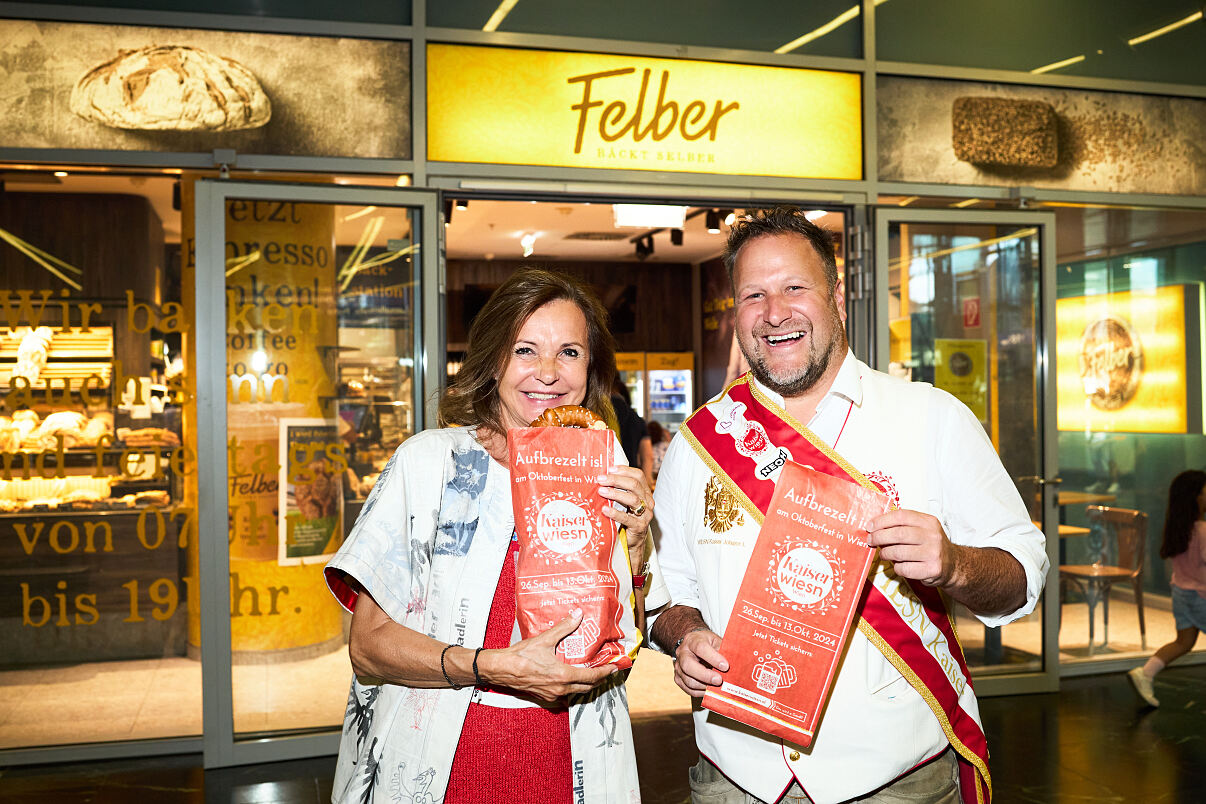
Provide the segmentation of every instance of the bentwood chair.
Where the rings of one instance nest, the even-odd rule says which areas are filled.
[[[1095,650],[1094,634],[1095,620],[1094,611],[1098,601],[1102,602],[1104,619],[1104,639],[1102,645],[1108,644],[1109,611],[1110,588],[1117,583],[1128,583],[1132,586],[1138,614],[1138,621],[1142,648],[1146,650],[1146,639],[1142,581],[1148,518],[1145,512],[1130,509],[1092,505],[1085,507],[1092,529],[1090,543],[1097,554],[1092,564],[1060,565],[1061,587],[1070,583],[1082,592],[1089,609],[1089,656]]]

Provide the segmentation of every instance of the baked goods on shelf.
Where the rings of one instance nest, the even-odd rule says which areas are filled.
[[[149,427],[136,429],[122,428],[117,429],[117,439],[127,446],[180,446],[180,438],[172,431],[164,428]]]
[[[0,416],[0,452],[15,452],[19,451],[38,452],[58,449],[58,438],[62,436],[64,448],[96,446],[104,435],[112,433],[112,415],[106,412],[89,417],[76,411],[67,410],[50,413],[41,421],[34,410],[23,409],[15,412],[12,417]]]
[[[13,371],[13,377],[24,377],[31,387],[35,384],[47,362],[49,346],[54,332],[48,327],[39,327],[35,329],[26,328],[21,337],[18,349],[16,366]]]

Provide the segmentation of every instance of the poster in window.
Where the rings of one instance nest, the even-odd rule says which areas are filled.
[[[280,420],[280,506],[278,550],[278,564],[285,565],[324,562],[338,549],[343,537],[343,507],[342,476],[347,467],[346,458],[339,440],[336,421],[319,418],[285,418]]]

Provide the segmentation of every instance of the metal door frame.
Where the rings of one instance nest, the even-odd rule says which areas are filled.
[[[1055,213],[1050,212],[1011,210],[914,209],[895,207],[876,207],[874,211],[875,245],[873,330],[870,335],[872,366],[886,372],[889,355],[889,339],[887,295],[889,288],[889,226],[893,223],[993,225],[1033,226],[1039,230],[1040,264],[1038,299],[1040,328],[1036,335],[1038,396],[1041,406],[1041,430],[1038,434],[1040,454],[1043,523],[1049,566],[1042,605],[1042,670],[1038,672],[975,678],[976,690],[978,695],[998,695],[1056,691],[1059,685],[1058,520],[1057,496],[1058,456],[1056,446],[1055,326],[1056,270]]]
[[[199,553],[204,767],[209,768],[336,754],[340,735],[337,731],[239,740],[234,735],[229,576],[226,379],[225,238],[225,202],[236,199],[287,201],[368,206],[405,206],[419,209],[419,259],[413,262],[419,292],[414,295],[415,427],[420,431],[431,417],[429,391],[440,387],[445,367],[442,312],[444,305],[443,254],[438,192],[429,189],[364,187],[209,179],[196,181],[195,229],[196,235],[195,298],[196,302],[197,432],[205,435],[197,441]]]

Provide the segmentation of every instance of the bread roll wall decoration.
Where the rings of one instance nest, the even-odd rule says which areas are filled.
[[[271,104],[255,75],[238,62],[193,47],[164,45],[122,51],[119,56],[92,69],[80,78],[73,90],[70,103],[71,110],[80,117],[119,129],[223,132],[262,127],[271,119]]]

